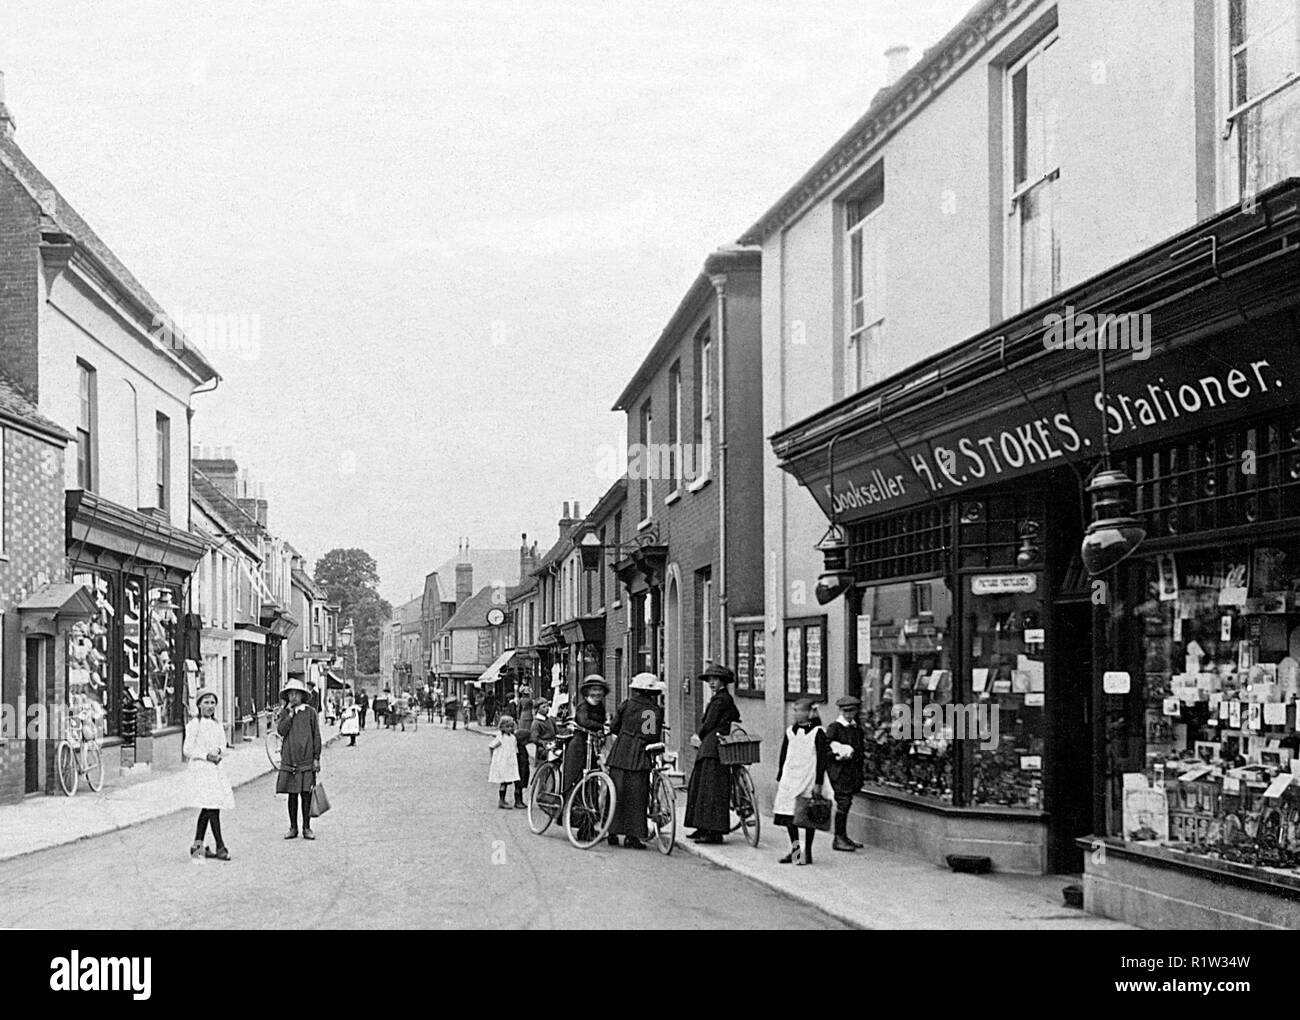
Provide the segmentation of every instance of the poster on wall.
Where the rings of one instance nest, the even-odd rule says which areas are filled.
[[[802,666],[802,632],[800,628],[790,626],[786,631],[786,694],[800,694],[800,685],[803,673]]]
[[[862,615],[857,618],[857,655],[856,660],[858,665],[870,665],[872,657],[871,630],[872,620],[871,615]]]
[[[753,651],[753,690],[760,691],[765,691],[765,634],[761,631],[755,631],[753,635],[752,647]]]
[[[805,658],[806,692],[811,695],[820,695],[822,691],[822,664],[821,629],[812,626],[805,631],[806,647]]]

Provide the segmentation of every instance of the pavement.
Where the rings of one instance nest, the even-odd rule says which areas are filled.
[[[285,797],[274,795],[274,778],[242,749],[227,762],[254,776],[236,787],[236,808],[222,811],[223,834],[233,856],[229,862],[190,860],[196,812],[167,801],[168,775],[108,795],[94,817],[86,812],[94,798],[40,798],[41,824],[59,824],[61,844],[0,860],[0,927],[73,929],[422,929],[736,929],[760,927],[818,930],[848,927],[823,912],[698,858],[600,846],[577,851],[555,825],[540,837],[529,830],[525,811],[497,809],[497,788],[487,782],[487,731],[454,731],[423,722],[416,732],[364,730],[354,748],[337,739],[323,754],[321,775],[333,808],[313,823],[316,841],[282,839],[288,824]],[[32,824],[26,803],[0,809],[0,834]]]

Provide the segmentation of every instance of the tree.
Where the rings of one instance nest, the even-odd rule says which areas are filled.
[[[343,627],[350,619],[354,627],[353,638],[356,649],[356,667],[358,672],[372,674],[379,672],[379,652],[381,629],[391,616],[391,605],[378,594],[379,575],[376,561],[364,550],[357,548],[334,548],[317,560],[315,567],[315,581],[325,590],[330,601],[340,605],[340,620]]]

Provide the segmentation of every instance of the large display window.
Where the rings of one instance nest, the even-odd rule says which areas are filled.
[[[1109,834],[1126,840],[1293,874],[1300,870],[1300,750],[1296,716],[1300,693],[1300,538],[1151,554],[1130,565],[1119,640],[1130,667],[1110,673],[1107,756]]]

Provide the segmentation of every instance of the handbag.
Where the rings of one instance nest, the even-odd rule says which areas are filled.
[[[329,811],[331,806],[323,784],[319,780],[314,788],[310,812],[311,818],[317,818]]]
[[[832,817],[831,802],[819,793],[815,791],[812,795],[796,796],[793,817],[793,824],[796,828],[813,829],[823,831],[830,831]]]

